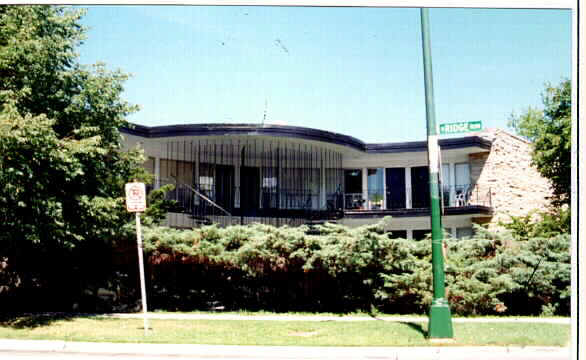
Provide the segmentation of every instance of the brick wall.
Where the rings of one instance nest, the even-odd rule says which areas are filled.
[[[528,214],[532,210],[544,210],[550,202],[549,197],[553,194],[549,182],[538,173],[537,169],[531,166],[531,146],[528,141],[499,129],[490,129],[477,134],[478,135],[492,141],[491,152],[469,154],[471,182],[477,184],[479,189],[490,189],[490,193],[494,214],[489,224],[489,228],[494,228],[499,221],[508,221],[508,215],[521,216]]]

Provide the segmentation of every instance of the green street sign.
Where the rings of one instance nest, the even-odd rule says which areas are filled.
[[[440,124],[439,128],[440,132],[440,135],[444,135],[461,133],[478,131],[482,130],[482,126],[481,121],[471,121],[469,122],[460,122],[456,123]]]

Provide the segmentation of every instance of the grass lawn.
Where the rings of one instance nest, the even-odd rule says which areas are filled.
[[[105,342],[185,343],[202,344],[246,345],[348,346],[422,346],[433,345],[426,338],[427,323],[416,322],[360,321],[348,322],[322,321],[267,321],[245,320],[149,320],[152,330],[148,336],[144,337],[143,322],[139,319],[119,319],[100,317],[85,317],[57,318],[46,316],[27,317],[23,316],[0,321],[0,338]],[[454,323],[455,346],[568,346],[570,339],[570,325],[560,324],[493,323]]]

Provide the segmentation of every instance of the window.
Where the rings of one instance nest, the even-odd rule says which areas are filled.
[[[405,168],[386,168],[386,209],[397,209],[406,208],[406,197],[405,174]]]
[[[469,163],[465,162],[467,163],[459,163],[455,164],[455,185],[469,185],[470,181],[470,174]]]
[[[441,188],[442,192],[441,192],[443,200],[443,205],[446,206],[450,206],[452,202],[450,201],[451,191],[450,172],[450,168],[449,164],[442,164],[441,173]]]
[[[384,173],[384,169],[380,168],[374,169],[367,169],[368,203],[368,209],[372,210],[381,209],[383,208],[384,192],[383,179]]]
[[[362,193],[362,170],[358,169],[344,171],[345,179],[345,193]]]
[[[155,159],[152,157],[148,157],[144,164],[143,165],[146,170],[151,174],[154,174],[155,172]]]
[[[429,170],[427,166],[421,167],[411,167],[411,182],[412,204],[412,208],[429,208],[430,204],[429,174]]]
[[[270,177],[268,178],[263,178],[263,188],[269,188],[271,189],[276,188],[277,184],[277,178],[275,177]]]
[[[266,209],[273,208],[271,209],[277,208],[279,196],[277,192],[277,185],[278,183],[276,174],[278,173],[278,169],[274,168],[266,168],[261,172],[263,172],[262,185],[262,208]]]
[[[392,239],[407,239],[407,231],[405,230],[397,230],[393,231],[390,231],[387,233],[389,238]]]
[[[199,167],[199,189],[205,191],[212,191],[214,188],[214,171],[212,164],[206,163],[201,163]]]
[[[199,179],[199,186],[201,190],[207,191],[211,191],[213,188],[214,181],[213,177],[209,176],[200,176]]]
[[[362,170],[358,169],[351,170],[345,170],[344,173],[345,187],[344,185],[345,199],[345,209],[358,209],[362,208],[364,201],[362,198]]]
[[[470,178],[469,163],[456,163],[455,166],[455,184],[454,189],[455,195],[455,206],[467,206],[469,202],[470,198]]]
[[[456,231],[456,235],[457,239],[467,239],[473,237],[474,233],[473,228],[471,227],[464,227],[460,228],[457,228]]]
[[[430,229],[427,229],[423,230],[413,230],[413,239],[416,240],[423,240],[425,239],[427,235],[431,233],[431,231]]]

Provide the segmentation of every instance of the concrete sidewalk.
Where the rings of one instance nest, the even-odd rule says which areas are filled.
[[[269,321],[315,321],[319,322],[328,321],[371,321],[375,320],[380,321],[411,322],[427,322],[429,317],[423,316],[389,316],[371,317],[367,316],[305,315],[250,315],[228,314],[216,313],[218,314],[191,314],[169,313],[147,313],[148,319],[173,320],[246,320]],[[571,324],[571,318],[541,318],[519,317],[493,318],[458,318],[456,317],[451,320],[456,323],[472,323],[476,322],[489,323],[532,323]],[[99,315],[101,316],[125,319],[131,319],[142,318],[142,313],[116,313],[112,314]]]
[[[156,356],[169,356],[208,359],[206,358],[267,359],[371,359],[408,360],[419,359],[444,360],[474,359],[479,360],[514,360],[547,360],[568,359],[570,355],[570,348],[546,347],[460,347],[456,346],[410,347],[309,347],[287,346],[237,346],[215,345],[167,344],[113,343],[98,343],[34,340],[18,340],[0,339],[0,352],[29,353],[95,354],[116,356],[121,355]]]

